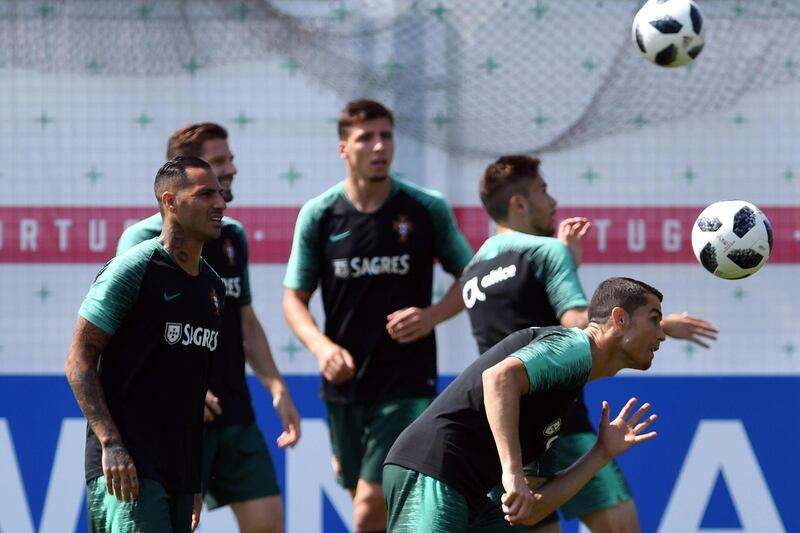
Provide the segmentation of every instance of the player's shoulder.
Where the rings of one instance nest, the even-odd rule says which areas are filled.
[[[505,252],[534,253],[542,251],[547,252],[554,251],[557,253],[567,249],[563,243],[554,237],[549,237],[530,234],[514,231],[510,231],[494,235],[488,238],[480,247],[473,258],[473,262],[481,261],[493,258]]]
[[[124,275],[131,273],[143,273],[146,269],[154,255],[158,254],[162,255],[163,247],[155,238],[150,238],[134,245],[112,259],[107,263],[103,269],[107,274]]]
[[[344,180],[330,187],[321,193],[305,202],[301,209],[301,215],[310,216],[319,216],[327,209],[337,202],[341,198],[344,193]]]
[[[226,215],[222,219],[222,235],[231,235],[243,240],[246,239],[246,235],[244,225],[238,220],[234,218],[230,217]]]
[[[417,184],[398,178],[392,178],[396,190],[404,193],[428,208],[447,206],[444,196],[441,192],[423,187]]]
[[[136,245],[159,235],[162,229],[162,218],[160,213],[156,213],[151,216],[141,220],[133,224],[125,229],[119,239],[116,254],[120,255]]]

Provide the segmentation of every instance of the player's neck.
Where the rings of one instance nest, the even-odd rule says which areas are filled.
[[[533,235],[541,235],[523,224],[519,224],[512,221],[507,221],[501,224],[500,223],[496,224],[495,234],[499,235],[499,234],[515,232],[519,233],[523,233]]]
[[[203,242],[193,238],[189,237],[183,227],[176,222],[165,221],[162,228],[162,232],[158,239],[161,244],[172,256],[180,267],[190,275],[197,275],[199,271],[200,259],[203,246]]]
[[[359,212],[370,213],[377,211],[383,205],[390,194],[392,189],[392,178],[388,177],[379,181],[372,180],[367,177],[358,176],[354,174],[350,174],[345,181],[344,188],[347,195],[352,204]]]
[[[609,377],[614,375],[623,368],[621,364],[614,359],[614,353],[613,342],[610,331],[602,328],[595,323],[591,323],[583,330],[589,338],[592,360],[592,367],[587,381],[589,381],[600,378]]]

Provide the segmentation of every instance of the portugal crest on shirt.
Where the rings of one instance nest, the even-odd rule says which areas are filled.
[[[230,265],[235,265],[235,257],[236,253],[235,248],[232,243],[230,239],[226,239],[224,245],[224,251]]]
[[[399,215],[393,223],[393,230],[398,234],[400,242],[407,242],[408,236],[413,229],[413,223],[404,215]]]
[[[214,288],[212,288],[210,292],[210,298],[215,310],[216,315],[220,315],[221,310],[221,306],[220,301]]]
[[[164,336],[167,343],[171,345],[176,344],[180,340],[181,336],[182,324],[178,323],[172,323],[168,322],[166,325],[165,332]]]

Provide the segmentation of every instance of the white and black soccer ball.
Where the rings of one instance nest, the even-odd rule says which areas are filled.
[[[751,203],[740,200],[728,200],[714,203],[705,208],[698,217],[693,227],[691,237],[694,254],[703,267],[716,276],[725,279],[740,279],[751,275],[757,271],[767,262],[773,246],[773,234],[771,226],[767,218],[760,209]]]
[[[705,26],[703,14],[694,0],[649,0],[638,12],[633,20],[632,33],[633,39],[639,49],[651,62],[664,67],[678,67],[688,64],[700,54],[705,44]]]

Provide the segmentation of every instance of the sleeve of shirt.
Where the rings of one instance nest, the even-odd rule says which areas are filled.
[[[588,338],[582,330],[575,328],[549,333],[509,355],[518,359],[524,364],[530,385],[529,394],[548,390],[572,388],[579,386],[586,382],[591,366],[591,354]]]
[[[435,194],[430,205],[430,210],[434,226],[434,243],[436,255],[440,260],[445,271],[453,275],[459,275],[470,261],[473,255],[472,249],[458,227],[454,214],[441,195]]]
[[[307,292],[313,292],[317,285],[320,273],[319,268],[318,236],[319,214],[312,204],[308,203],[300,210],[295,226],[292,247],[284,280],[284,286],[291,289]]]
[[[125,317],[135,304],[139,294],[141,284],[148,262],[148,256],[135,252],[116,257],[104,266],[97,276],[84,299],[78,314],[108,334],[113,335]]]
[[[540,265],[540,272],[536,272],[538,279],[543,280],[550,303],[557,317],[561,317],[563,313],[570,309],[586,307],[588,302],[582,288],[575,264],[569,249],[561,242],[556,239],[551,239],[550,245],[536,250],[531,257],[532,263]],[[538,254],[543,254],[544,258],[534,258]]]
[[[252,295],[249,280],[249,249],[245,231],[243,227],[238,227],[239,247],[243,260],[243,264],[241,280],[241,294],[239,298],[240,308],[252,304]]]

